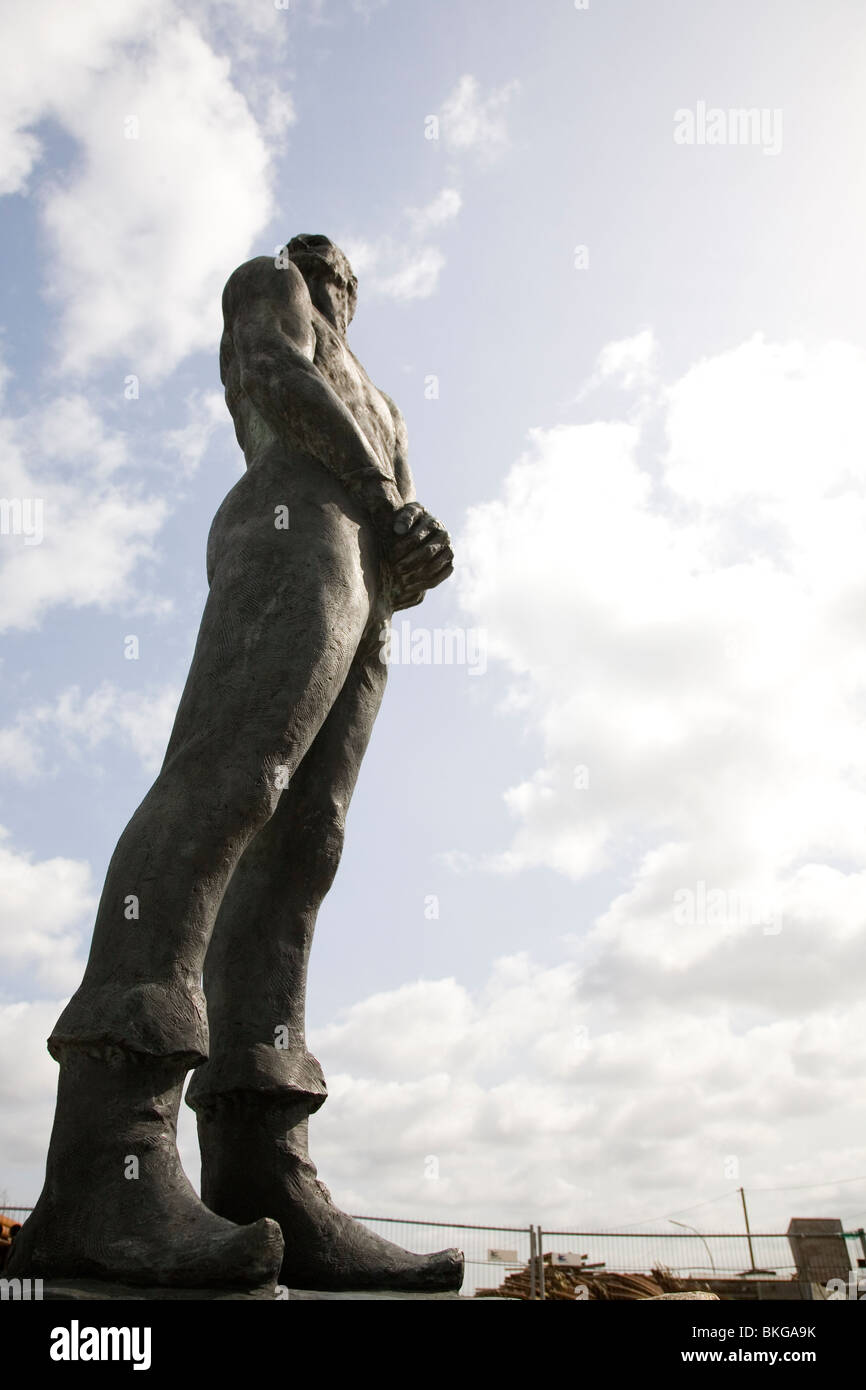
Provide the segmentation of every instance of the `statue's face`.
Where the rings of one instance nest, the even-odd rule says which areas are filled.
[[[311,289],[315,285],[345,294],[347,303],[347,322],[351,321],[357,300],[357,281],[346,256],[328,237],[318,234],[299,234],[288,242],[288,251],[291,260],[298,268]]]

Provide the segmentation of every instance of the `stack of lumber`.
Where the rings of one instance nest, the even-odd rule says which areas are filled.
[[[11,1250],[12,1242],[20,1227],[20,1222],[16,1219],[0,1213],[0,1270],[4,1267]]]
[[[693,1287],[694,1281],[682,1281],[663,1268],[654,1269],[652,1274],[631,1273],[552,1266],[549,1255],[544,1255],[545,1300],[566,1300],[575,1301],[576,1297],[591,1301],[636,1300],[651,1298],[660,1294],[684,1291],[688,1287]],[[508,1275],[501,1286],[494,1289],[477,1289],[475,1298],[495,1296],[529,1300],[531,1287],[529,1265]]]

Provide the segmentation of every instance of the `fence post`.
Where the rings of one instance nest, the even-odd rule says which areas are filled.
[[[538,1257],[540,1300],[545,1301],[545,1276],[543,1254],[543,1248],[542,1229],[539,1225],[537,1228],[537,1241]]]
[[[535,1261],[535,1231],[534,1224],[530,1224],[529,1229],[529,1257],[528,1261],[530,1280],[530,1301],[534,1301],[536,1296],[536,1291],[535,1284],[536,1280]]]

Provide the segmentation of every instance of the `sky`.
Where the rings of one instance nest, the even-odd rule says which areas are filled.
[[[44,1041],[81,975],[108,857],[161,762],[206,597],[204,549],[212,514],[244,468],[219,386],[220,291],[233,268],[303,232],[325,232],[348,252],[361,284],[351,348],[406,415],[417,495],[454,536],[455,576],[398,621],[388,688],[351,809],[343,865],[319,918],[309,989],[310,1036],[331,1091],[310,1132],[318,1170],[345,1209],[384,1216],[585,1230],[686,1218],[705,1231],[742,1229],[738,1187],[746,1188],[754,1230],[784,1230],[791,1216],[840,1216],[848,1230],[864,1226],[866,815],[866,414],[863,9],[858,0],[728,0],[728,4],[633,0],[287,0],[124,0],[7,0],[0,11],[0,184],[3,250],[0,435],[0,1198],[30,1205],[40,1190],[57,1078]],[[186,1111],[180,1133],[183,1164],[198,1182],[194,1119]]]

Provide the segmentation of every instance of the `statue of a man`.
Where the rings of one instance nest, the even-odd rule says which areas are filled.
[[[256,257],[232,273],[224,292],[220,374],[248,469],[217,510],[206,549],[209,596],[162,770],[121,836],[108,869],[83,982],[63,1012],[48,1043],[61,1071],[43,1195],[16,1241],[10,1272],[192,1287],[263,1282],[276,1276],[292,1287],[424,1289],[459,1288],[463,1260],[455,1250],[414,1256],[370,1232],[335,1208],[307,1153],[307,1121],[327,1096],[321,1068],[305,1045],[305,976],[316,916],[340,859],[346,813],[386,682],[381,635],[393,611],[414,605],[453,571],[448,533],[414,498],[404,422],[394,403],[373,385],[345,341],[358,286],[345,255],[324,235],[299,235],[278,259]],[[201,1202],[181,1169],[176,1148],[176,1120],[184,1079],[194,1067],[188,1100],[197,1113],[202,1159]]]

